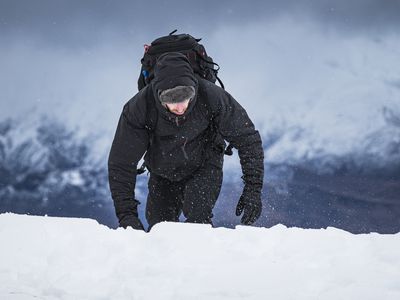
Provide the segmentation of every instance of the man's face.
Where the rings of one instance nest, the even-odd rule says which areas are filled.
[[[187,109],[188,108],[190,99],[188,99],[182,102],[176,103],[167,103],[165,104],[169,111],[177,115],[183,115]]]

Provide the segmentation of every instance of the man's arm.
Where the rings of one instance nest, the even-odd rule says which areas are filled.
[[[244,211],[242,219],[242,223],[247,224],[251,224],[260,216],[262,207],[261,200],[261,193],[263,185],[264,169],[264,153],[261,138],[253,123],[248,116],[244,108],[228,93],[220,90],[221,95],[219,103],[218,112],[216,117],[220,132],[224,139],[231,143],[238,151],[243,174],[243,178],[245,186],[241,197],[238,204],[236,214],[239,215]]]
[[[126,103],[121,114],[110,152],[108,162],[108,171],[110,188],[117,216],[121,227],[131,226],[136,229],[144,229],[138,218],[137,207],[139,203],[135,198],[134,191],[136,182],[137,168],[137,164],[146,151],[148,146],[149,138],[148,132],[145,128],[145,121],[146,109],[145,105],[140,105],[139,100],[135,97]]]

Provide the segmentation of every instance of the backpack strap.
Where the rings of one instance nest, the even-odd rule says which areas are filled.
[[[202,111],[205,111],[205,115],[207,119],[209,122],[211,128],[210,129],[211,133],[210,134],[210,139],[211,143],[215,140],[218,130],[218,126],[215,120],[215,118],[217,114],[217,112],[211,103],[209,97],[206,95],[202,96],[204,97],[199,97],[203,102],[206,108]],[[229,143],[227,147],[223,150],[225,155],[232,156],[233,154],[233,146]],[[204,93],[201,89],[199,83],[199,93]]]
[[[146,97],[146,110],[145,129],[148,131],[149,135],[149,145],[151,146],[153,142],[154,132],[157,124],[158,118],[158,113],[157,111],[154,103],[150,102],[155,101],[154,97],[150,96],[152,97]],[[140,168],[136,170],[138,175],[143,174],[146,170],[146,166],[144,162],[143,162]]]
[[[150,144],[152,144],[152,137],[155,130],[158,119],[158,113],[154,103],[153,103],[155,100],[153,96],[149,98],[151,99],[147,99],[146,104],[146,111],[145,128],[149,131],[150,135]]]
[[[204,78],[214,83],[215,83],[215,79],[218,80],[219,84],[220,84],[221,88],[225,90],[224,84],[218,76],[218,71],[220,70],[220,66],[217,63],[213,62],[212,58],[208,56],[207,57],[208,59],[204,58],[205,54],[206,56],[205,50],[203,46],[199,44],[197,48],[193,51],[198,55],[195,57],[199,57],[202,62],[199,67],[203,70],[200,73],[204,74]],[[216,69],[213,69],[215,65]]]

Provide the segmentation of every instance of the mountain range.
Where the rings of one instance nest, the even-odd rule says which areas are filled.
[[[371,154],[376,143],[373,139],[365,144],[371,148],[362,155],[352,153],[341,156],[327,154],[280,162],[265,160],[265,183],[263,193],[263,214],[254,226],[271,227],[277,224],[306,228],[325,228],[329,226],[346,230],[355,233],[375,232],[390,233],[400,232],[400,161],[385,161],[385,157],[399,157],[400,142],[399,135],[400,119],[393,111],[385,110],[389,130],[397,130],[397,136],[393,136],[386,148],[388,152],[382,157],[381,152],[376,155]],[[0,123],[0,213],[9,212],[24,214],[72,217],[89,217],[112,228],[118,227],[108,187],[107,172],[107,152],[101,157],[94,158],[91,145],[95,144],[95,137],[83,137],[58,120],[43,116],[34,120],[7,119]],[[214,210],[214,226],[233,227],[239,223],[241,219],[234,215],[236,204],[240,196],[243,184],[240,180],[240,169],[228,166],[224,171],[224,182],[220,197]],[[140,175],[137,182],[136,193],[142,204],[139,208],[139,215],[144,222],[144,205],[147,193],[147,176]],[[263,136],[266,154],[283,136],[275,133]]]

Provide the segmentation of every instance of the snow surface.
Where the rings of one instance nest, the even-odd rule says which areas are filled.
[[[296,228],[289,228],[279,225],[269,229],[241,226],[235,229],[215,228],[205,225],[174,223],[157,224],[150,233],[124,229],[112,230],[89,219],[41,217],[10,214],[1,214],[0,219],[1,256],[0,261],[0,299],[311,299],[400,299],[400,234],[390,235],[369,234],[355,235],[333,228],[325,230],[308,230]]]

